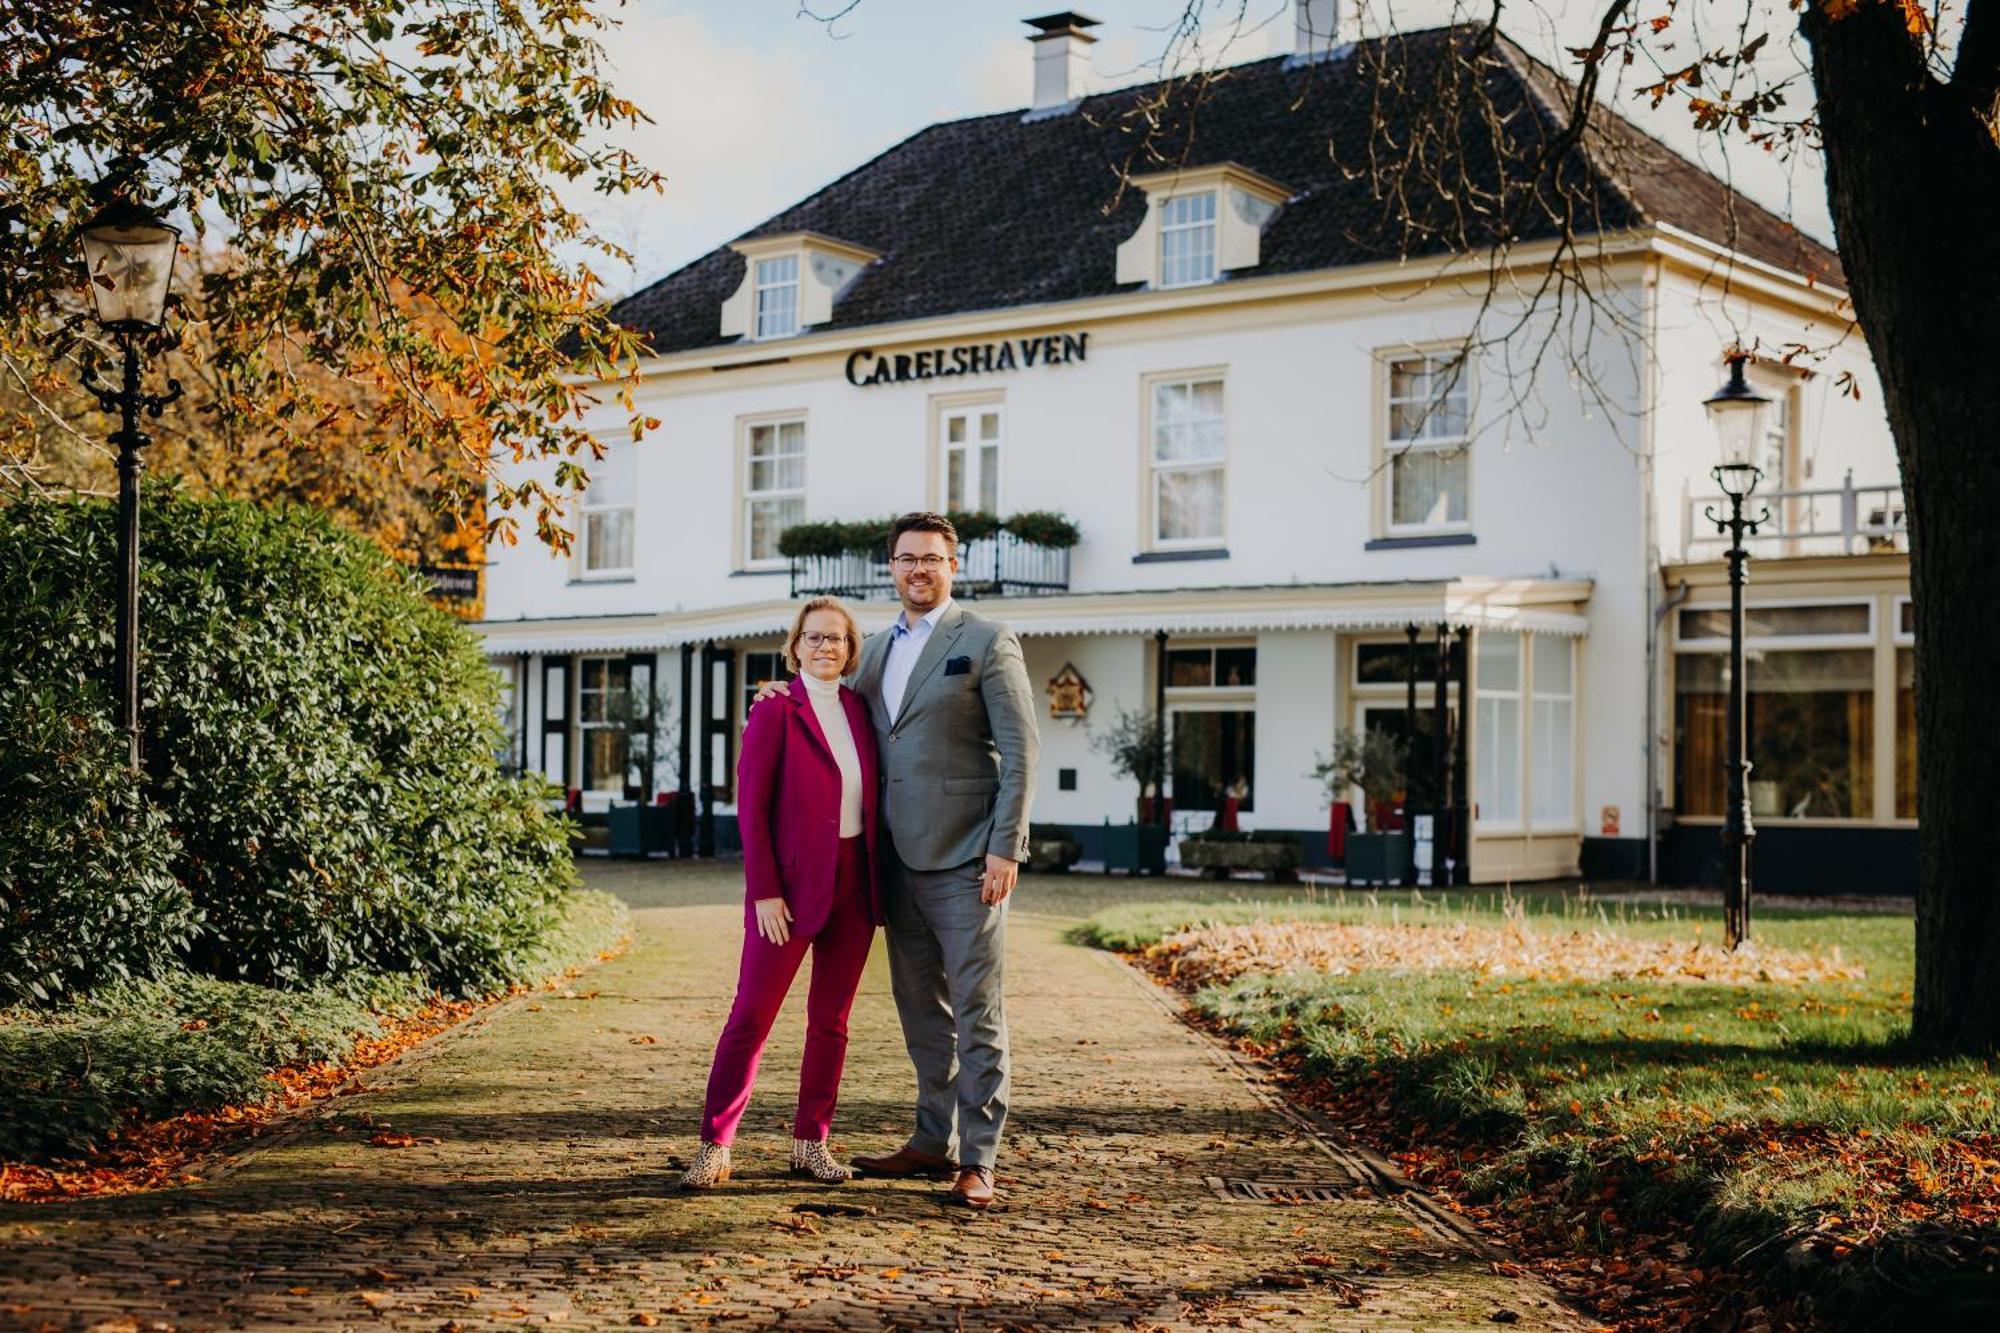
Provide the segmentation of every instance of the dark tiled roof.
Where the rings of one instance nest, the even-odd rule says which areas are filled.
[[[1128,113],[1161,87],[1150,85],[1089,97],[1075,113],[1025,121],[1018,111],[932,125],[744,235],[815,231],[883,253],[839,299],[829,329],[1108,295],[1124,289],[1115,280],[1115,251],[1144,218],[1143,195],[1118,188],[1120,171],[1159,170],[1161,161],[1128,160],[1140,138]],[[1569,85],[1504,38],[1483,68],[1480,106],[1446,127],[1463,189],[1410,196],[1400,214],[1386,208],[1352,166],[1366,147],[1382,74],[1391,70],[1404,87],[1425,87],[1454,44],[1471,40],[1469,29],[1436,29],[1360,44],[1344,57],[1300,65],[1279,57],[1225,69],[1199,86],[1183,83],[1165,120],[1188,139],[1155,141],[1167,164],[1240,163],[1291,188],[1293,196],[1264,230],[1256,275],[1325,269],[1490,241],[1490,212],[1466,211],[1459,202],[1494,197],[1505,175],[1498,162],[1551,131]],[[1523,241],[1557,235],[1555,199],[1577,216],[1579,233],[1613,232],[1666,222],[1782,268],[1840,286],[1837,256],[1622,119],[1601,111],[1583,145],[1564,160],[1559,188],[1543,185],[1520,230]],[[728,342],[718,332],[720,306],[742,281],[745,259],[724,246],[619,303],[612,312],[662,354]]]

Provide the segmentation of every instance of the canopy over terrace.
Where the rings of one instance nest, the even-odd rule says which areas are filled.
[[[1588,632],[1589,579],[1480,578],[1092,593],[981,600],[978,609],[1029,637],[1122,636],[1154,642],[1155,715],[1165,716],[1166,653],[1173,638],[1292,631],[1393,632],[1408,636],[1410,669],[1402,734],[1412,738],[1427,730],[1433,742],[1411,752],[1408,777],[1408,806],[1436,813],[1437,864],[1457,881],[1469,864],[1469,795],[1465,728],[1471,636],[1481,630],[1580,638]],[[710,856],[716,847],[714,792],[733,767],[735,733],[728,700],[737,689],[735,644],[770,641],[789,630],[798,602],[784,599],[698,610],[583,617],[535,618],[477,623],[490,656],[518,664],[541,659],[541,720],[521,735],[524,764],[534,737],[542,737],[544,771],[567,787],[567,722],[555,720],[545,701],[568,688],[568,666],[575,658],[623,654],[635,681],[669,674],[653,655],[677,648],[680,661],[678,808],[684,848]],[[897,610],[893,602],[863,601],[850,604],[866,635],[886,630]],[[1426,697],[1419,699],[1416,664],[1421,650],[1440,665]],[[651,800],[650,779],[626,787],[627,799]],[[552,767],[546,746],[559,731],[565,756]],[[1455,709],[1446,706],[1447,680],[1458,696]],[[700,815],[690,820],[698,790]],[[1431,715],[1419,728],[1418,711]]]
[[[1105,593],[1072,593],[1040,598],[985,599],[977,609],[1025,636],[1248,633],[1290,629],[1377,630],[1443,626],[1454,632],[1487,628],[1581,637],[1589,631],[1585,607],[1593,586],[1588,579],[1523,578],[1364,582]],[[491,656],[647,651],[778,635],[789,629],[797,604],[788,599],[714,609],[587,617],[530,618],[475,623]],[[897,610],[891,602],[858,602],[851,604],[865,634],[887,629]]]

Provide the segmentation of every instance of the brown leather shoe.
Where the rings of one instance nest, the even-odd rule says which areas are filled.
[[[958,1170],[957,1165],[946,1158],[925,1153],[906,1145],[888,1155],[881,1157],[857,1156],[851,1159],[851,1166],[860,1174],[873,1177],[951,1179]]]
[[[992,1172],[988,1167],[968,1166],[962,1169],[948,1195],[951,1201],[975,1209],[985,1209],[993,1203],[996,1197]]]

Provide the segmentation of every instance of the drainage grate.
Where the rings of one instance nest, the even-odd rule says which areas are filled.
[[[1205,1177],[1207,1185],[1218,1197],[1231,1202],[1290,1204],[1332,1202],[1351,1196],[1358,1186],[1354,1180],[1300,1179],[1250,1179]]]

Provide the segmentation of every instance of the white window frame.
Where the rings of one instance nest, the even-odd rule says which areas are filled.
[[[1805,597],[1778,599],[1758,599],[1745,605],[1746,616],[1758,610],[1805,607],[1863,607],[1867,613],[1867,630],[1846,634],[1745,636],[1745,650],[1821,648],[1873,648],[1877,642],[1878,630],[1875,599],[1847,597]],[[1729,612],[1729,602],[1714,600],[1690,601],[1674,609],[1674,651],[1686,653],[1708,652],[1727,653],[1731,644],[1726,633],[1712,638],[1688,638],[1679,633],[1682,616],[1689,612]]]
[[[1463,351],[1459,344],[1441,346],[1396,348],[1377,353],[1380,368],[1377,380],[1381,409],[1376,437],[1377,471],[1381,479],[1377,526],[1380,534],[1389,538],[1465,534],[1473,530],[1472,420],[1474,399],[1471,364],[1462,362],[1453,392],[1463,397],[1465,432],[1454,435],[1434,436],[1426,434],[1411,440],[1394,439],[1395,409],[1406,401],[1394,395],[1395,369],[1400,364],[1423,361],[1428,384],[1433,363],[1447,364]],[[1466,517],[1437,523],[1398,523],[1395,518],[1396,459],[1426,454],[1454,454],[1461,468]],[[1435,415],[1426,416],[1424,426],[1427,431]]]
[[[940,511],[988,512],[996,516],[1002,514],[1006,431],[1005,410],[1001,400],[989,397],[978,401],[939,403],[936,414],[938,483],[937,492]],[[992,481],[993,503],[989,506],[979,503],[953,504],[950,489],[950,461],[954,448],[965,452],[967,465],[965,476],[983,486],[986,479],[986,463],[979,456],[988,445],[977,433],[980,418],[990,415],[996,418],[998,434],[991,443],[994,452]],[[950,439],[950,424],[955,418],[966,421],[967,439],[956,446]],[[968,485],[968,493],[978,488]]]
[[[1523,816],[1528,828],[1536,833],[1581,833],[1577,791],[1578,703],[1577,676],[1579,664],[1575,638],[1550,634],[1527,634],[1526,638],[1527,660],[1525,667],[1527,742],[1524,755],[1526,774]],[[1540,711],[1543,704],[1567,706],[1568,714],[1568,746],[1560,761],[1566,765],[1568,799],[1563,810],[1546,821],[1536,814],[1535,803],[1538,799],[1536,752]],[[1544,690],[1538,684],[1534,664],[1544,645],[1553,645],[1568,654],[1568,688],[1563,691]]]
[[[736,474],[737,502],[735,506],[736,548],[742,570],[774,570],[788,567],[788,561],[781,555],[753,559],[750,542],[755,529],[751,517],[753,505],[760,501],[796,499],[800,502],[802,520],[808,485],[804,476],[810,455],[810,440],[807,414],[802,411],[789,411],[739,419],[738,464]],[[753,490],[751,484],[753,472],[752,442],[757,429],[772,429],[774,439],[782,440],[782,428],[790,424],[799,425],[801,444],[797,456],[800,461],[801,483],[796,487]],[[774,453],[772,460],[793,456]]]
[[[1187,641],[1172,640],[1167,647],[1168,657],[1177,652],[1205,652],[1209,654],[1211,683],[1205,686],[1177,686],[1168,681],[1162,685],[1169,700],[1211,699],[1220,703],[1255,698],[1257,684],[1230,686],[1215,683],[1214,654],[1219,651],[1250,649],[1254,654],[1259,646],[1256,638],[1224,638]]]
[[[1203,189],[1173,194],[1160,201],[1158,280],[1157,285],[1163,289],[1212,284],[1218,277],[1221,202],[1217,189]],[[1169,237],[1185,236],[1196,237],[1206,232],[1206,269],[1195,276],[1170,277]],[[1190,211],[1198,201],[1206,201],[1207,217],[1176,220],[1176,213]],[[1183,260],[1198,258],[1202,252],[1198,243]]]
[[[783,254],[757,258],[752,261],[752,338],[759,341],[792,336],[799,332],[802,260],[798,254]],[[788,289],[790,293],[789,320],[780,327],[777,323],[777,310],[767,312],[765,302],[767,293],[774,294]],[[789,276],[767,279],[767,271],[789,264]],[[767,328],[767,313],[774,317]]]
[[[1143,437],[1141,443],[1144,486],[1141,494],[1143,549],[1150,551],[1210,550],[1226,548],[1228,536],[1228,461],[1229,451],[1228,412],[1229,394],[1226,367],[1213,367],[1190,370],[1154,373],[1142,377],[1142,405]],[[1212,382],[1220,386],[1222,402],[1219,418],[1222,444],[1219,454],[1213,459],[1162,461],[1159,456],[1158,390],[1173,385],[1195,386]],[[1161,537],[1159,530],[1160,517],[1159,488],[1162,474],[1207,472],[1213,471],[1220,477],[1220,524],[1215,534],[1176,538]]]
[[[1532,636],[1525,631],[1480,629],[1472,645],[1472,703],[1470,771],[1474,814],[1474,835],[1527,832],[1532,796],[1528,786],[1531,740],[1528,722],[1532,664]],[[1511,818],[1502,818],[1484,813],[1491,800],[1482,780],[1486,766],[1482,705],[1488,701],[1510,700],[1515,704],[1514,751],[1515,812]],[[1479,647],[1488,634],[1512,636],[1518,646],[1518,674],[1515,686],[1496,688],[1487,681],[1480,669]]]
[[[605,441],[605,457],[596,463],[597,472],[580,498],[574,577],[581,581],[623,579],[632,577],[636,564],[636,521],[637,465],[636,446],[628,441]],[[630,551],[627,564],[593,566],[594,553],[591,535],[593,518],[621,513],[626,515]],[[621,503],[604,503],[601,487],[606,467],[614,464],[622,470],[626,497]]]

